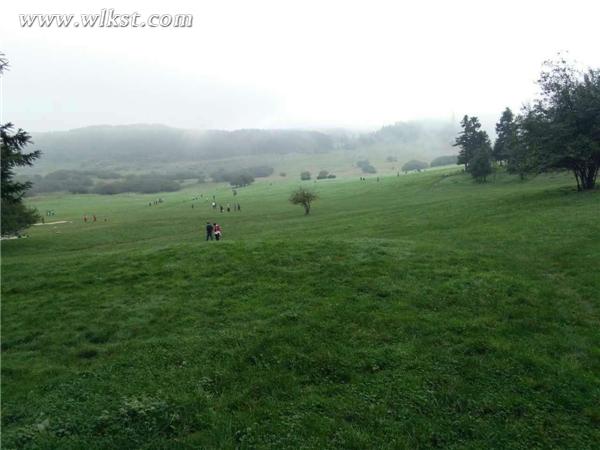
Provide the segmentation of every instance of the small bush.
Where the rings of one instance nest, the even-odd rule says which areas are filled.
[[[449,165],[457,164],[458,160],[458,156],[456,155],[448,155],[446,156],[441,156],[433,159],[430,164],[431,167],[435,167]]]
[[[420,171],[427,168],[429,166],[428,163],[422,161],[414,160],[410,160],[402,166],[402,171],[406,172],[416,170],[416,171]]]
[[[362,160],[364,161],[359,161],[356,163],[357,167],[361,168],[362,172],[365,173],[370,173],[372,174],[377,172],[374,166],[371,165],[368,160]]]

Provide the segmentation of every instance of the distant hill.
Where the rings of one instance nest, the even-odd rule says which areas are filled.
[[[174,128],[162,125],[145,124],[116,126],[100,125],[64,131],[32,133],[36,147],[42,150],[43,156],[38,165],[54,166],[85,164],[89,163],[139,165],[162,163],[211,161],[245,156],[280,155],[293,153],[311,155],[339,150],[360,150],[367,154],[371,151],[392,151],[397,155],[402,154],[421,155],[427,159],[447,153],[457,132],[457,125],[440,121],[413,121],[397,123],[369,133],[362,133],[339,129],[322,131],[287,129],[276,130],[246,129],[232,131],[210,130],[190,130]]]
[[[300,130],[260,130],[254,129],[230,131],[198,131],[173,128],[162,125],[127,125],[125,126],[94,126],[66,131],[37,133],[33,134],[36,146],[42,149],[45,161],[54,163],[84,161],[118,161],[123,159],[145,161],[210,160],[252,154],[312,153],[329,151],[334,148],[332,137],[321,132]]]
[[[375,132],[367,133],[360,135],[354,145],[361,146],[387,146],[391,147],[398,146],[405,148],[419,148],[429,154],[435,154],[444,149],[448,149],[452,144],[459,130],[459,125],[448,121],[425,120],[421,121],[398,122],[392,125],[385,126]]]

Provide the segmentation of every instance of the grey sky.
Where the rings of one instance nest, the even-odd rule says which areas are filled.
[[[158,123],[187,128],[312,127],[344,126],[369,128],[412,118],[459,116],[463,114],[498,115],[506,105],[516,109],[536,93],[535,82],[543,60],[553,57],[559,51],[565,51],[585,65],[600,67],[597,20],[600,15],[600,1],[362,1],[160,1],[83,2],[56,0],[51,2],[37,1],[4,2],[0,16],[0,48],[10,60],[11,70],[4,75],[4,119],[32,131],[66,129],[96,124]],[[20,28],[17,16],[23,13],[95,13],[113,6],[118,13],[163,14],[193,13],[195,25],[189,29],[157,28],[101,29]]]

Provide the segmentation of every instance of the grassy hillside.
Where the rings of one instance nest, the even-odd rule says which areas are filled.
[[[365,181],[338,179],[309,184],[322,195],[308,218],[286,200],[296,181],[262,182],[239,190],[237,198],[223,185],[200,185],[162,196],[163,204],[147,206],[156,196],[47,196],[29,200],[41,211],[54,208],[56,216],[46,219],[73,223],[33,227],[29,238],[2,243],[2,448],[494,448],[595,448],[600,439],[600,192],[575,193],[572,179],[562,175],[541,177],[523,183],[502,175],[489,185],[474,185],[466,176],[445,170]],[[203,242],[205,220],[218,221],[224,229],[224,242]],[[220,203],[240,201],[242,212],[217,213],[208,206],[213,194]],[[97,223],[82,223],[83,214],[98,216]]]

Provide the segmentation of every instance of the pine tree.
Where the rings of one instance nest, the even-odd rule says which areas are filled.
[[[492,154],[494,161],[501,163],[501,164],[507,161],[512,150],[511,147],[515,142],[516,124],[515,126],[514,115],[508,106],[502,114],[500,120],[496,125],[496,131],[497,137],[493,147]]]
[[[510,137],[510,141],[507,146],[508,149],[506,161],[507,172],[513,174],[518,174],[521,180],[525,180],[525,176],[531,169],[531,160],[529,148],[524,134],[524,130],[522,125],[523,121],[523,117],[519,115],[515,118],[513,132]]]
[[[31,138],[23,129],[18,129],[16,133],[12,134],[13,126],[10,122],[4,125],[0,125],[1,153],[1,235],[15,234],[37,221],[37,215],[35,211],[25,207],[22,201],[23,194],[32,186],[30,182],[22,183],[14,180],[14,168],[20,166],[31,166],[41,153],[39,150],[29,153],[23,153],[23,149],[31,143]]]
[[[461,121],[461,127],[464,129],[459,134],[455,141],[454,146],[460,147],[457,164],[464,164],[466,172],[469,170],[469,166],[477,150],[488,143],[489,145],[489,139],[486,132],[481,130],[481,125],[478,118],[476,116],[470,117],[466,114]]]
[[[41,154],[40,150],[29,153],[23,153],[23,148],[32,143],[29,134],[19,128],[16,133],[12,134],[13,124],[9,123],[0,125],[0,143],[1,163],[0,168],[1,174],[0,178],[1,206],[1,227],[0,234],[5,235],[15,234],[29,226],[36,221],[38,217],[36,211],[28,208],[22,203],[22,198],[26,190],[31,187],[31,182],[21,183],[14,180],[14,168],[20,166],[30,166]],[[8,62],[2,53],[0,53],[0,77],[8,67]]]
[[[485,131],[481,130],[481,124],[476,116],[470,117],[465,115],[461,122],[463,130],[456,139],[454,146],[460,147],[457,164],[465,164],[465,170],[473,176],[477,182],[485,182],[488,175],[492,173],[492,151],[490,139]]]
[[[488,175],[492,174],[492,151],[490,143],[488,141],[487,145],[482,145],[475,150],[469,165],[469,172],[478,183],[485,183]]]

